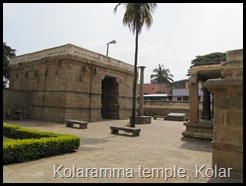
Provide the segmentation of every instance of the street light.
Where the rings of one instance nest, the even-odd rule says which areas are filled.
[[[110,44],[115,44],[116,42],[117,41],[114,40],[110,41],[110,42],[105,45],[107,45],[107,49],[106,56],[108,56],[109,43]]]

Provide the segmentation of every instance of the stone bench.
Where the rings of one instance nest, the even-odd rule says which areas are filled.
[[[119,133],[119,129],[120,130],[127,132],[132,133],[132,136],[139,136],[139,134],[141,130],[142,129],[139,129],[131,127],[122,127],[114,126],[110,126],[111,132],[111,134],[117,134]]]
[[[170,113],[166,116],[165,120],[178,121],[186,121],[186,114],[184,113]]]
[[[66,127],[69,127],[82,129],[86,129],[87,127],[88,122],[84,121],[76,120],[66,120]],[[78,127],[75,127],[75,125],[78,125]]]
[[[155,120],[158,118],[164,118],[165,121],[166,116],[152,116],[154,119]]]

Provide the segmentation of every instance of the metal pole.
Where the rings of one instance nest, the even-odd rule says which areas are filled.
[[[106,56],[108,56],[109,44],[115,44],[117,42],[114,40],[111,41],[106,44],[107,45],[107,49]]]
[[[105,44],[107,45],[107,49],[106,56],[108,56],[109,43]]]

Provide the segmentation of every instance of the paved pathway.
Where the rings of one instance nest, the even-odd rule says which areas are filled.
[[[7,122],[30,128],[58,133],[62,133],[73,134],[81,137],[81,146],[76,152],[67,154],[49,157],[28,162],[8,165],[3,166],[3,183],[19,183],[23,182],[30,183],[53,183],[58,182],[63,183],[84,183],[88,182],[99,183],[108,182],[117,183],[127,183],[145,182],[153,183],[157,182],[164,183],[219,182],[242,182],[241,176],[237,179],[219,179],[204,177],[206,168],[211,168],[211,163],[212,155],[210,142],[197,140],[181,141],[182,133],[185,129],[182,121],[169,121],[161,119],[153,120],[152,118],[152,123],[143,125],[137,124],[136,127],[141,129],[140,136],[136,137],[132,137],[125,135],[115,135],[110,133],[110,126],[125,126],[130,120],[106,120],[99,122],[94,122],[88,123],[88,129],[77,129],[65,127],[65,124],[44,121],[32,120],[12,120]],[[196,175],[196,169],[204,167],[201,172]],[[125,133],[121,130],[120,133]]]

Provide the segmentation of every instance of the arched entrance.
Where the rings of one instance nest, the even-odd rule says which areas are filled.
[[[119,119],[119,103],[118,99],[119,93],[119,85],[115,77],[108,76],[105,76],[105,77],[102,81],[101,85],[102,89],[101,100],[102,106],[101,110],[102,118],[113,119]]]

